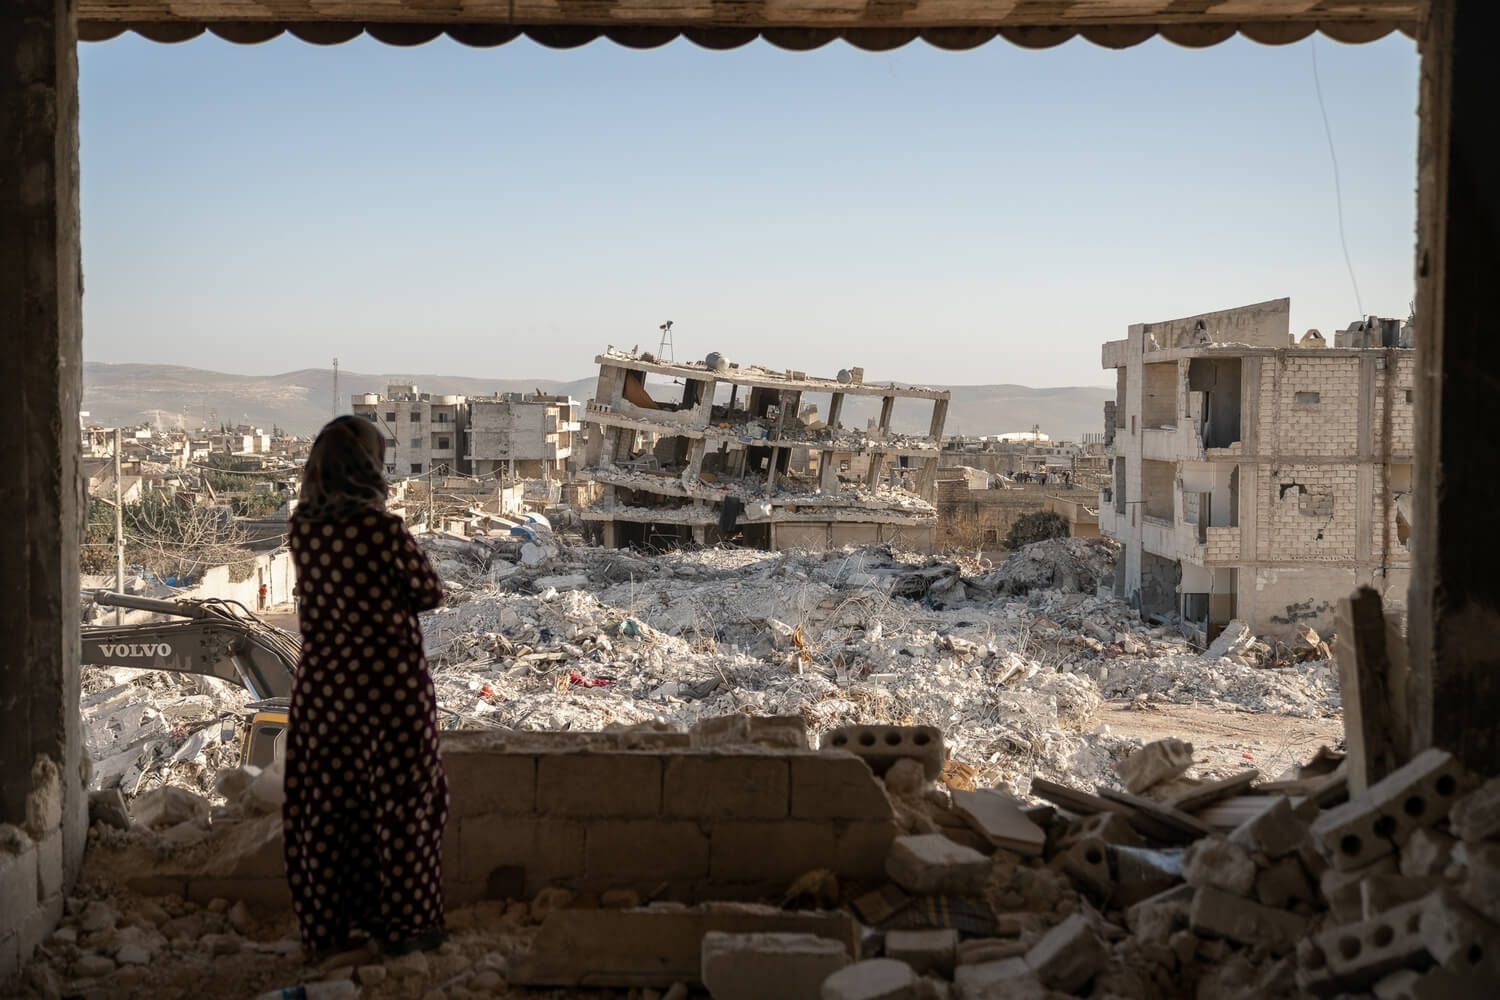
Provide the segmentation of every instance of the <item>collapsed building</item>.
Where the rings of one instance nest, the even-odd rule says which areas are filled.
[[[1234,618],[1245,621],[1258,634],[1287,636],[1308,628],[1331,629],[1336,601],[1363,585],[1402,602],[1408,585],[1412,479],[1414,355],[1410,327],[1397,320],[1368,319],[1338,333],[1331,348],[1316,330],[1293,342],[1286,298],[1228,310],[1130,327],[1127,339],[1103,344],[1103,368],[1116,370],[1117,399],[1105,412],[1114,483],[1100,492],[1099,530],[1124,544],[1114,589],[1151,617],[1174,617],[1206,643]]]
[[[837,379],[809,377],[804,372],[731,364],[715,353],[703,362],[675,363],[613,349],[595,359],[601,368],[596,396],[585,409],[593,429],[581,478],[601,484],[602,498],[581,515],[597,527],[605,547],[636,546],[666,548],[689,542],[709,544],[736,539],[749,546],[772,550],[796,547],[816,550],[884,542],[912,551],[931,551],[935,544],[936,508],[931,504],[950,393],[935,388],[865,383],[862,369],[844,370]],[[897,400],[920,400],[932,406],[927,434],[894,434],[891,417]],[[841,424],[847,398],[879,398],[879,412],[862,431]],[[680,399],[656,399],[646,382],[651,374],[681,386]],[[826,413],[811,404],[813,394],[828,395]],[[886,459],[896,459],[896,468],[886,471]]]

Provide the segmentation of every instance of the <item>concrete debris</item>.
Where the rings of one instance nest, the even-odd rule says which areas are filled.
[[[846,948],[841,942],[808,934],[768,933],[735,934],[714,931],[705,934],[701,944],[702,981],[714,1000],[758,1000],[773,996],[796,1000],[819,1000],[824,980],[851,963]]]
[[[967,887],[985,878],[991,868],[989,859],[974,849],[955,843],[941,833],[896,837],[886,861],[886,869],[892,880],[910,893],[931,894],[962,891]]]
[[[875,958],[852,964],[830,975],[822,984],[820,1000],[913,1000],[916,994],[917,978],[912,968],[904,962],[889,958]]]
[[[1119,763],[1118,772],[1126,790],[1134,794],[1139,794],[1162,782],[1179,776],[1193,765],[1193,745],[1180,740],[1166,739],[1152,742],[1142,747]]]

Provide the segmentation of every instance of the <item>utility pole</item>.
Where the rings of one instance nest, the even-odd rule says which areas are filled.
[[[433,482],[432,475],[433,471],[430,464],[429,465],[427,476],[428,482],[428,497],[427,528],[429,532],[434,532],[434,505]]]
[[[115,591],[123,594],[124,558],[123,525],[122,510],[123,506],[122,471],[121,453],[122,449],[122,429],[116,426],[114,445],[115,536],[116,564]],[[122,609],[116,606],[116,625],[122,624]]]
[[[338,364],[339,366],[338,358],[334,357],[332,362],[333,366],[332,398],[331,415],[336,418],[339,414]]]

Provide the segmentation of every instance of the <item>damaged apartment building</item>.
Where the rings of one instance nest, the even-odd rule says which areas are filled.
[[[577,401],[562,395],[507,393],[484,397],[422,393],[415,384],[392,384],[385,393],[359,393],[352,396],[352,413],[375,422],[386,438],[386,472],[392,476],[419,476],[431,473],[488,476],[510,479],[561,477],[574,450],[579,430]]]
[[[1400,604],[1408,585],[1412,479],[1414,354],[1410,326],[1399,320],[1368,318],[1336,334],[1332,346],[1314,329],[1295,341],[1289,331],[1289,299],[1128,328],[1128,338],[1103,344],[1102,366],[1117,373],[1117,398],[1106,406],[1106,437],[1112,462],[1112,486],[1101,491],[1100,530],[1124,544],[1114,588],[1148,616],[1177,617],[1187,633],[1209,642],[1229,620],[1241,619],[1262,635],[1286,635],[1299,628],[1331,629],[1336,601],[1365,584]]]
[[[596,397],[587,404],[586,420],[593,425],[583,477],[603,486],[602,500],[583,512],[584,519],[597,525],[604,545],[668,548],[691,541],[711,545],[725,540],[770,550],[889,543],[908,550],[930,551],[935,544],[936,512],[932,499],[950,393],[941,389],[865,383],[862,368],[846,369],[833,379],[732,363],[715,353],[702,362],[674,363],[612,349],[595,359],[601,367]],[[925,434],[897,434],[891,428],[898,399],[906,407],[921,406]],[[844,426],[869,409],[863,429]]]

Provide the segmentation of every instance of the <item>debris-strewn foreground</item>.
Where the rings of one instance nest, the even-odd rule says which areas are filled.
[[[954,760],[971,769],[975,783],[1025,793],[1031,773],[1081,785],[1109,779],[1114,760],[1133,746],[1096,729],[1100,699],[1204,705],[1237,711],[1324,718],[1339,712],[1336,676],[1327,658],[1299,662],[1297,650],[1274,650],[1244,634],[1203,655],[1167,628],[1145,627],[1125,603],[1093,595],[1113,570],[1115,543],[1099,539],[1059,539],[1028,546],[994,569],[973,560],[903,557],[884,548],[801,555],[715,548],[650,556],[518,539],[514,553],[446,535],[421,536],[450,590],[447,605],[422,617],[446,727],[579,731],[648,723],[679,725],[731,713],[802,715],[815,735],[850,722],[928,724],[942,728]],[[214,681],[116,668],[84,670],[84,710],[97,788],[119,783],[129,795],[164,781],[210,795],[213,772],[239,751],[219,722],[243,705],[244,693]]]
[[[302,966],[289,913],[250,901],[146,895],[153,870],[203,871],[256,849],[278,858],[278,772],[231,768],[237,749],[217,719],[237,706],[235,693],[160,674],[88,670],[84,710],[96,756],[135,797],[127,809],[116,791],[97,792],[86,872],[60,926],[18,986],[20,996],[197,996],[205,983],[242,982],[233,995],[331,976],[367,997],[503,995],[525,964],[548,960],[555,942],[598,936],[588,952],[607,964],[611,941],[662,940],[651,920],[689,921],[698,936],[670,979],[611,996],[702,995],[704,979],[716,997],[1278,996],[1295,994],[1320,959],[1337,971],[1346,947],[1316,935],[1364,916],[1420,896],[1436,919],[1487,933],[1469,886],[1489,886],[1491,819],[1448,820],[1449,807],[1471,784],[1445,760],[1421,772],[1432,797],[1413,815],[1411,782],[1335,810],[1344,782],[1333,752],[1271,784],[1202,761],[1186,743],[1121,741],[1096,722],[1101,700],[1189,704],[1320,718],[1339,709],[1327,648],[1273,649],[1235,630],[1205,656],[1165,629],[1145,627],[1124,604],[1092,595],[1112,567],[1112,543],[1077,539],[1041,543],[996,569],[971,561],[909,559],[881,548],[817,555],[711,550],[655,556],[548,544],[526,561],[477,543],[432,536],[425,541],[450,587],[449,604],[423,619],[444,711],[455,728],[668,734],[731,717],[792,716],[805,724],[804,744],[850,723],[936,726],[948,749],[940,769],[901,759],[875,768],[900,834],[885,861],[888,883],[852,885],[813,868],[762,903],[687,908],[625,893],[598,897],[558,890],[456,908],[443,952],[386,963],[366,954],[319,970]],[[1426,941],[1354,974],[1331,973],[1326,992],[1365,988],[1397,970],[1449,963],[1451,947]],[[813,908],[852,932],[838,949],[784,920]],[[1323,950],[1293,957],[1289,945],[1305,937]],[[1489,814],[1483,791],[1468,815]]]

